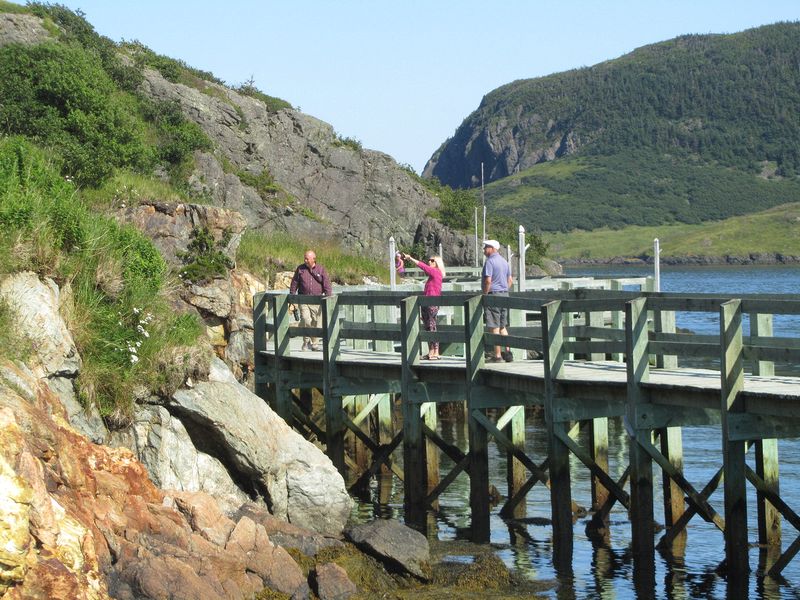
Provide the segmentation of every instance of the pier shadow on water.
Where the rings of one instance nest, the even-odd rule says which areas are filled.
[[[469,477],[462,472],[438,499],[437,507],[411,515],[404,507],[402,483],[389,474],[379,474],[362,490],[351,518],[356,523],[378,518],[395,518],[424,531],[439,557],[458,563],[469,562],[488,547],[511,572],[527,580],[545,585],[535,596],[566,600],[596,598],[646,598],[693,599],[718,598],[799,599],[800,591],[800,561],[794,560],[777,579],[764,575],[766,568],[774,562],[778,552],[752,546],[750,552],[751,573],[736,579],[724,572],[724,536],[715,526],[696,516],[668,548],[659,548],[651,561],[634,561],[631,552],[631,529],[627,509],[616,504],[599,530],[591,528],[591,477],[573,455],[571,462],[573,497],[579,505],[584,502],[574,519],[574,541],[572,559],[567,565],[556,568],[553,553],[550,495],[548,489],[537,483],[511,518],[503,518],[499,513],[506,485],[506,453],[494,445],[490,446],[490,483],[501,495],[491,508],[489,541],[474,545],[469,508]],[[695,482],[710,480],[720,465],[718,438],[712,431],[701,427],[684,429],[684,456],[686,477]],[[800,440],[781,440],[781,489],[796,497],[790,487],[800,487]],[[627,439],[622,424],[612,419],[609,424],[609,473],[619,480],[627,463]],[[539,415],[529,412],[526,417],[526,454],[536,457],[546,457],[545,427]],[[450,413],[439,417],[439,432],[444,440],[464,450],[467,445],[467,430],[464,419]],[[749,540],[758,540],[755,505],[748,506]],[[708,498],[712,506],[723,506],[722,492],[718,489]],[[442,473],[450,472],[454,464],[445,456],[440,457]],[[663,506],[656,500],[656,522],[663,523]],[[484,597],[503,597],[502,593],[487,590]],[[788,530],[783,549],[795,538]],[[663,527],[657,526],[656,543],[663,534]],[[401,464],[403,454],[397,451],[393,457]]]

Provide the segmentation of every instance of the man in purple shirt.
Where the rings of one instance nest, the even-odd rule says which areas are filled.
[[[309,250],[304,253],[304,263],[298,266],[295,272],[290,285],[290,294],[325,296],[333,295],[330,279],[324,267],[316,262],[316,255],[314,251]],[[300,307],[302,325],[308,327],[318,327],[322,326],[321,315],[321,306],[302,303]],[[319,343],[319,338],[304,336],[302,350],[320,351],[322,348]]]
[[[499,252],[500,245],[497,240],[487,240],[482,243],[486,259],[482,273],[482,290],[484,295],[498,295],[507,296],[513,282],[510,267],[508,263]],[[508,308],[486,306],[484,310],[485,323],[491,333],[507,335],[508,317]],[[489,358],[487,362],[500,362],[504,360],[510,363],[514,357],[508,348],[501,353],[501,346],[494,346],[494,356]]]

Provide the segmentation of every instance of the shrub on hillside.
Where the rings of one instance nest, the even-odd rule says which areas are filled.
[[[12,45],[0,48],[0,97],[4,99],[0,107],[0,123],[3,133],[26,135],[41,144],[54,147],[63,156],[63,172],[74,177],[77,184],[96,185],[111,174],[114,168],[122,165],[142,169],[153,166],[154,155],[146,143],[144,126],[136,117],[138,111],[133,97],[120,94],[97,57],[78,46],[47,43],[31,47]]]

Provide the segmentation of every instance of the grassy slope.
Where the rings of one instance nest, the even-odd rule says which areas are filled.
[[[780,253],[786,255],[800,256],[800,203],[791,203],[750,215],[734,217],[717,222],[701,224],[681,224],[649,227],[633,226],[617,230],[605,228],[592,231],[577,231],[566,234],[560,233],[545,235],[550,244],[551,256],[556,259],[589,259],[600,260],[621,257],[653,256],[653,238],[659,238],[662,257],[717,256],[747,256],[751,253]]]

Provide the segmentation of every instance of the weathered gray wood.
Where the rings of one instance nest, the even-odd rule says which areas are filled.
[[[419,330],[419,300],[417,296],[407,298],[400,303],[401,345],[402,368],[401,373],[403,429],[404,487],[404,502],[407,519],[416,526],[423,526],[425,519],[425,498],[428,493],[426,463],[426,445],[422,430],[422,404],[416,396],[414,389],[417,379],[413,368],[419,364],[420,353]]]
[[[755,441],[756,461],[756,473],[764,482],[765,487],[776,495],[780,495],[778,449],[777,439],[764,439]],[[768,499],[765,493],[759,489],[757,493],[757,502],[759,537],[759,544],[781,547],[781,522],[780,513],[777,509]]]
[[[291,388],[283,377],[281,371],[285,364],[285,358],[291,354],[289,328],[289,304],[286,296],[274,296],[270,297],[271,305],[271,312],[273,316],[275,325],[274,343],[275,347],[274,375],[275,389],[275,412],[288,423],[292,424],[292,401]]]
[[[483,409],[474,408],[474,388],[479,382],[479,372],[484,363],[484,322],[481,298],[476,296],[466,301],[463,306],[464,313],[466,394],[468,418],[470,491],[470,504],[472,519],[472,536],[475,541],[488,541],[490,536],[489,520],[490,510],[488,494],[489,482],[488,459],[488,436],[485,427],[473,417],[475,410],[483,414]]]
[[[650,444],[651,430],[637,428],[636,414],[640,405],[647,402],[647,397],[642,388],[642,383],[649,381],[649,367],[646,298],[637,298],[626,303],[625,319],[627,348],[626,359],[628,411],[626,423],[630,440],[631,498],[632,546],[635,563],[652,563],[654,548],[653,493],[652,461],[642,444]]]
[[[525,454],[525,409],[521,405],[509,409],[503,417],[510,415],[507,425],[503,426],[503,419],[499,420],[498,425],[500,429],[505,431],[511,443],[517,452]],[[513,452],[507,452],[507,483],[508,489],[507,496],[513,497],[521,490],[527,481],[527,477],[523,463],[515,457]],[[526,511],[526,503],[522,502],[516,505],[511,515],[517,518],[525,517]]]
[[[753,338],[764,337],[769,338],[773,336],[773,314],[757,314],[750,314],[750,334],[751,338],[749,343],[756,343]],[[774,363],[767,361],[755,360],[753,366],[753,375],[772,376],[775,374],[774,369]]]
[[[608,455],[608,447],[609,443],[608,432],[608,417],[591,419],[590,441],[591,453],[591,459],[598,467],[607,473],[609,468]],[[596,511],[607,501],[609,492],[597,476],[593,475],[591,482],[592,504],[592,509]]]
[[[624,311],[622,306],[615,308],[611,308],[611,327],[615,330],[622,331],[624,337]],[[611,360],[619,362],[622,362],[624,355],[624,351],[612,353]],[[611,290],[616,291],[622,291],[622,283],[616,280],[612,280],[611,285]]]
[[[424,435],[425,443],[426,481],[425,497],[438,486],[440,479],[440,464],[436,441],[432,438]],[[421,408],[423,423],[426,429],[436,432],[438,424],[437,407],[436,403],[430,402],[423,404]],[[432,508],[438,509],[438,503],[434,501]]]
[[[662,470],[662,480],[664,503],[665,526],[672,527],[681,517],[685,511],[685,506],[683,493],[678,483],[672,479],[666,471]],[[668,427],[660,430],[660,437],[661,453],[677,472],[683,472],[682,431],[680,427]]]
[[[726,566],[729,577],[739,580],[746,577],[750,570],[748,552],[746,487],[745,468],[745,441],[730,441],[728,434],[728,415],[732,412],[742,412],[744,408],[740,394],[744,386],[741,300],[732,300],[722,304],[719,309],[720,323],[721,414],[723,463],[724,469],[725,526],[725,544]]]
[[[267,349],[267,314],[269,310],[269,298],[265,293],[254,294],[253,302],[254,354],[254,392],[263,399],[267,398],[269,394],[267,381],[268,371],[266,357],[261,353]]]
[[[565,319],[559,300],[542,305],[542,330],[544,355],[545,383],[545,419],[547,428],[548,444],[549,473],[551,492],[551,507],[553,523],[554,562],[557,568],[568,568],[571,563],[573,548],[571,482],[569,460],[569,450],[558,434],[566,435],[569,425],[555,420],[555,407],[557,400],[557,380],[562,375],[565,359],[563,329]]]
[[[338,471],[346,478],[344,442],[345,427],[343,419],[343,398],[332,390],[331,383],[338,374],[336,361],[339,350],[339,337],[340,323],[336,296],[323,298],[321,307],[323,335],[323,393],[325,400],[327,454]]]
[[[675,333],[676,330],[675,311],[659,310],[654,312],[654,331],[660,333]],[[657,354],[656,359],[656,368],[674,369],[678,367],[678,359],[677,355]]]

